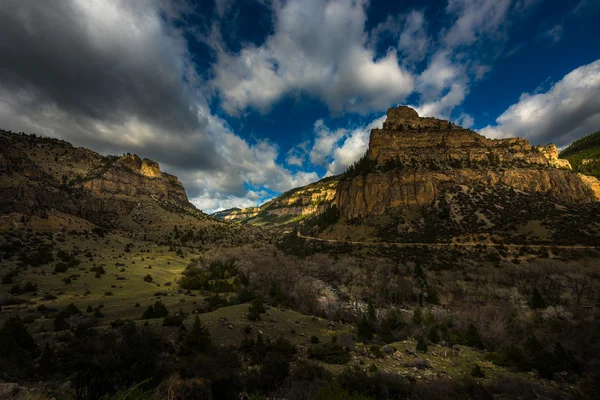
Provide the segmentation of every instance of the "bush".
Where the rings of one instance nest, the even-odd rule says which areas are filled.
[[[336,343],[325,343],[320,345],[314,346],[310,348],[308,354],[309,358],[312,358],[317,360],[322,361],[328,364],[335,364],[342,365],[348,363],[351,359],[350,355],[343,347]]]
[[[369,341],[373,339],[374,331],[375,330],[373,322],[369,319],[367,319],[366,315],[363,315],[357,326],[357,334],[358,338],[364,341]]]
[[[530,305],[532,309],[541,309],[546,308],[547,304],[542,295],[537,288],[538,287],[535,287],[532,294],[530,302]]]
[[[6,357],[16,352],[23,351],[33,352],[37,347],[34,339],[31,336],[22,321],[17,317],[10,317],[4,324],[0,331],[0,357]]]
[[[332,376],[330,372],[319,364],[312,362],[304,361],[296,363],[294,367],[291,372],[291,376],[293,380],[300,381],[329,381]]]
[[[68,266],[66,263],[62,262],[58,262],[54,267],[54,272],[59,273],[66,272],[68,268]]]
[[[335,382],[321,389],[317,394],[317,400],[370,400],[373,398],[358,394],[352,394],[345,389],[342,388],[339,383]]]
[[[149,274],[147,274],[143,279],[145,282],[150,283],[154,280],[153,279],[151,275]]]
[[[428,348],[428,345],[426,341],[423,337],[419,337],[417,342],[416,349],[418,351],[423,352],[427,352]]]
[[[481,367],[477,364],[475,364],[472,369],[471,372],[471,376],[475,378],[484,378],[485,376],[481,369]]]
[[[211,344],[211,338],[207,326],[199,320],[197,315],[191,329],[185,338],[180,348],[180,352],[185,355],[189,355],[206,352]]]
[[[144,312],[142,316],[142,319],[150,319],[168,317],[169,313],[165,305],[160,301],[155,301],[157,302],[153,305],[149,306]]]
[[[170,315],[164,318],[162,326],[180,326],[183,322],[185,318],[184,317],[184,316],[179,313],[178,314]]]
[[[257,321],[261,319],[260,315],[265,313],[266,311],[264,307],[263,300],[262,296],[257,296],[252,302],[250,306],[249,307],[249,312],[247,316],[248,320],[253,321]]]
[[[100,278],[101,276],[102,275],[107,274],[102,266],[93,266],[95,267],[91,267],[90,270],[91,272],[95,272],[95,278]]]

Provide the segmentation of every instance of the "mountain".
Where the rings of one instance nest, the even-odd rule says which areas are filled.
[[[212,216],[226,221],[237,222],[254,225],[272,225],[276,226],[287,225],[321,214],[332,205],[335,197],[336,189],[339,180],[339,176],[329,177],[302,187],[296,188],[284,193],[276,198],[267,202],[260,206],[241,209],[237,208],[215,212]]]
[[[320,236],[341,240],[384,240],[421,242],[490,240],[521,242],[531,240],[541,242],[590,240],[600,232],[598,179],[574,174],[568,160],[558,158],[558,151],[555,145],[533,146],[526,140],[519,138],[492,140],[444,120],[419,117],[416,111],[407,106],[388,109],[387,119],[382,129],[372,129],[368,152],[340,178],[334,201],[340,221],[327,229],[319,228]]]
[[[560,153],[560,158],[568,160],[576,172],[600,178],[600,131],[598,131],[574,142]]]
[[[140,227],[167,228],[177,224],[207,222],[210,218],[189,202],[184,188],[178,178],[161,171],[157,162],[130,154],[119,156],[103,156],[88,149],[75,147],[64,141],[30,135],[0,131],[0,212],[3,216],[2,225],[28,220],[33,220],[50,228],[53,223],[60,223],[64,228],[69,220],[76,225],[89,223],[106,227],[134,230]],[[65,214],[74,218],[64,218]]]

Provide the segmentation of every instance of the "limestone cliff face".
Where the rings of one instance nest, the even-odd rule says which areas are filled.
[[[189,204],[187,196],[181,183],[177,177],[161,172],[157,162],[147,159],[142,159],[136,155],[125,155],[107,167],[100,169],[89,174],[79,186],[98,195],[124,195],[134,197],[142,195],[151,195],[156,196],[161,200],[169,199],[185,206]]]
[[[458,161],[469,163],[484,163],[494,165],[504,165],[512,167],[522,164],[529,164],[545,166],[552,166],[570,169],[570,163],[558,159],[558,149],[552,144],[545,146],[532,147],[526,139],[514,138],[495,140],[489,139],[473,131],[456,126],[448,121],[431,118],[420,118],[415,110],[405,107],[389,109],[387,119],[382,129],[373,129],[371,133],[368,155],[369,159],[373,160],[382,165],[388,161],[399,159],[404,165],[408,163],[422,165],[434,163],[441,166]]]
[[[558,159],[558,149],[553,145],[533,147],[527,140],[518,138],[495,140],[488,139],[470,130],[458,127],[449,122],[432,118],[420,118],[415,110],[405,107],[389,109],[387,120],[381,129],[372,129],[369,147],[363,167],[359,173],[343,178],[338,185],[335,201],[343,217],[347,219],[383,215],[396,209],[430,207],[444,191],[452,187],[482,185],[492,188],[502,186],[529,193],[544,193],[560,201],[568,203],[589,203],[600,199],[598,192],[593,190],[593,184],[570,171],[570,165],[567,160]]]

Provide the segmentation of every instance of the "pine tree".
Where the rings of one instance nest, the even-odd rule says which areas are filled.
[[[212,341],[211,342],[210,334],[205,324],[201,322],[197,315],[190,331],[186,336],[182,344],[181,349],[182,354],[206,353]]]
[[[547,304],[539,290],[535,287],[532,294],[530,302],[530,305],[532,309],[541,309],[546,308]]]

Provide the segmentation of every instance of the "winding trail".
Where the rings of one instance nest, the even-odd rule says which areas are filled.
[[[404,242],[374,242],[354,241],[317,238],[303,235],[298,232],[297,236],[302,239],[330,243],[348,244],[369,246],[390,247],[416,247],[425,246],[437,248],[466,247],[475,247],[479,246],[496,247],[502,247],[514,249],[519,249],[525,246],[534,249],[548,248],[569,249],[600,249],[600,243],[598,246],[576,245],[553,245],[549,244],[545,245],[535,244],[509,244],[487,243],[477,243],[473,242],[463,243],[426,243]]]

